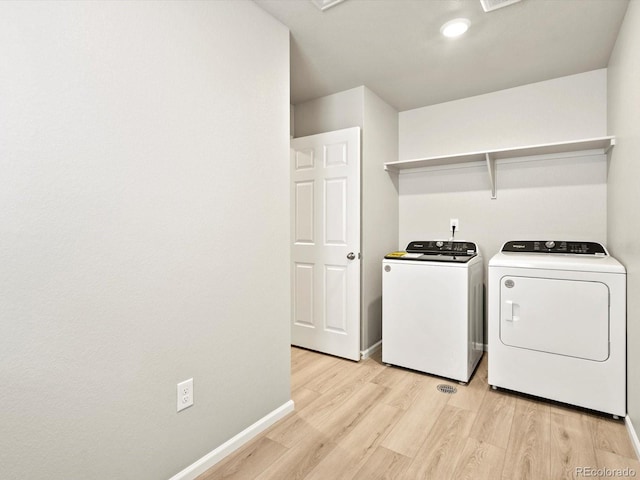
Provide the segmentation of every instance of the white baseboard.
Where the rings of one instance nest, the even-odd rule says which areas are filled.
[[[220,446],[204,456],[169,479],[170,480],[193,480],[197,477],[258,435],[276,422],[290,413],[294,410],[294,404],[293,399],[289,401],[268,414]]]
[[[361,359],[365,359],[370,357],[371,356],[381,348],[382,344],[382,340],[381,340],[376,343],[367,349],[363,351],[361,351]]]
[[[636,456],[640,461],[640,441],[631,421],[629,415],[626,415],[625,419],[625,423],[636,454]]]

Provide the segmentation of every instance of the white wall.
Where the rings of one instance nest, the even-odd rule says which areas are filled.
[[[0,212],[0,379],[0,477],[4,479],[163,479],[173,475],[289,400],[289,254],[288,247],[289,31],[251,2],[0,2]],[[176,383],[194,377],[195,406],[176,414]]]
[[[364,111],[362,157],[362,308],[363,321],[362,344],[364,350],[382,339],[382,292],[381,261],[384,255],[395,249],[395,244],[398,234],[398,174],[390,174],[384,170],[384,163],[397,160],[398,142],[398,112],[369,89],[364,87]]]
[[[400,176],[400,221],[399,246],[404,247],[410,240],[448,237],[449,218],[460,219],[459,236],[478,241],[487,257],[496,252],[504,241],[521,236],[552,236],[556,238],[589,238],[599,241],[606,241],[606,165],[603,155],[563,155],[535,162],[530,159],[499,161],[497,169],[497,199],[490,199],[488,174],[484,165],[463,165],[416,172],[410,170]],[[400,159],[406,159],[586,138],[606,135],[606,69],[585,73],[400,113]]]
[[[606,68],[581,74],[569,76],[417,109],[400,112],[400,136],[399,159],[403,160],[433,156],[565,141],[606,135]]]
[[[640,132],[637,127],[640,123],[640,92],[638,88],[640,81],[640,3],[636,0],[632,0],[629,6],[608,66],[608,81],[609,85],[608,108],[609,133],[617,137],[617,144],[610,155],[608,198],[608,236],[611,253],[623,263],[627,270],[627,296],[628,400],[628,412],[637,433],[640,429],[640,298],[637,293],[640,289],[640,250],[638,242],[640,235],[640,191],[638,187],[638,178],[640,178],[640,165],[638,161],[640,154]]]
[[[460,223],[456,238],[478,242],[486,263],[500,248],[503,242],[516,239],[586,239],[606,243],[606,158],[601,155],[566,155],[534,161],[529,159],[501,161],[497,166],[497,199],[490,199],[490,185],[485,165],[442,168],[400,175],[399,222],[399,248],[404,248],[409,241],[449,237],[449,218],[458,218]],[[606,69],[585,73],[400,113],[399,126],[400,158],[405,159],[579,139],[606,135]]]
[[[300,137],[357,126],[362,127],[364,110],[364,87],[358,87],[352,89],[305,102],[294,106],[294,137]]]
[[[606,242],[606,161],[603,155],[581,155],[576,157],[552,158],[541,160],[503,163],[498,166],[498,186],[497,199],[491,199],[486,168],[482,165],[456,169],[447,169],[400,175],[400,220],[399,247],[404,249],[411,240],[449,238],[449,220],[456,217],[460,222],[455,238],[474,241],[479,245],[486,262],[497,252],[505,241],[520,239],[579,239]]]

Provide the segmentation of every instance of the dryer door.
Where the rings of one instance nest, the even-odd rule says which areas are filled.
[[[504,276],[501,281],[500,338],[505,345],[555,354],[597,361],[605,361],[609,355],[609,289],[604,283],[585,281],[509,276]]]

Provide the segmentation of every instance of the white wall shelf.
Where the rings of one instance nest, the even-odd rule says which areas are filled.
[[[594,138],[510,148],[455,154],[389,162],[384,164],[385,170],[397,172],[403,170],[484,161],[486,163],[491,185],[491,198],[496,198],[495,160],[505,159],[583,151],[595,151],[605,154],[615,145],[615,136],[610,136]]]

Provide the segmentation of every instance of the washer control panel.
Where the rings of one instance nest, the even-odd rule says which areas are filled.
[[[567,241],[546,241],[510,241],[505,243],[501,252],[537,253],[566,254],[594,255],[603,256],[608,255],[606,250],[601,244],[593,242]]]
[[[412,253],[419,253],[427,255],[447,255],[470,256],[477,254],[477,248],[476,244],[472,242],[435,240],[433,241],[414,241],[410,242],[406,249],[407,252]]]

